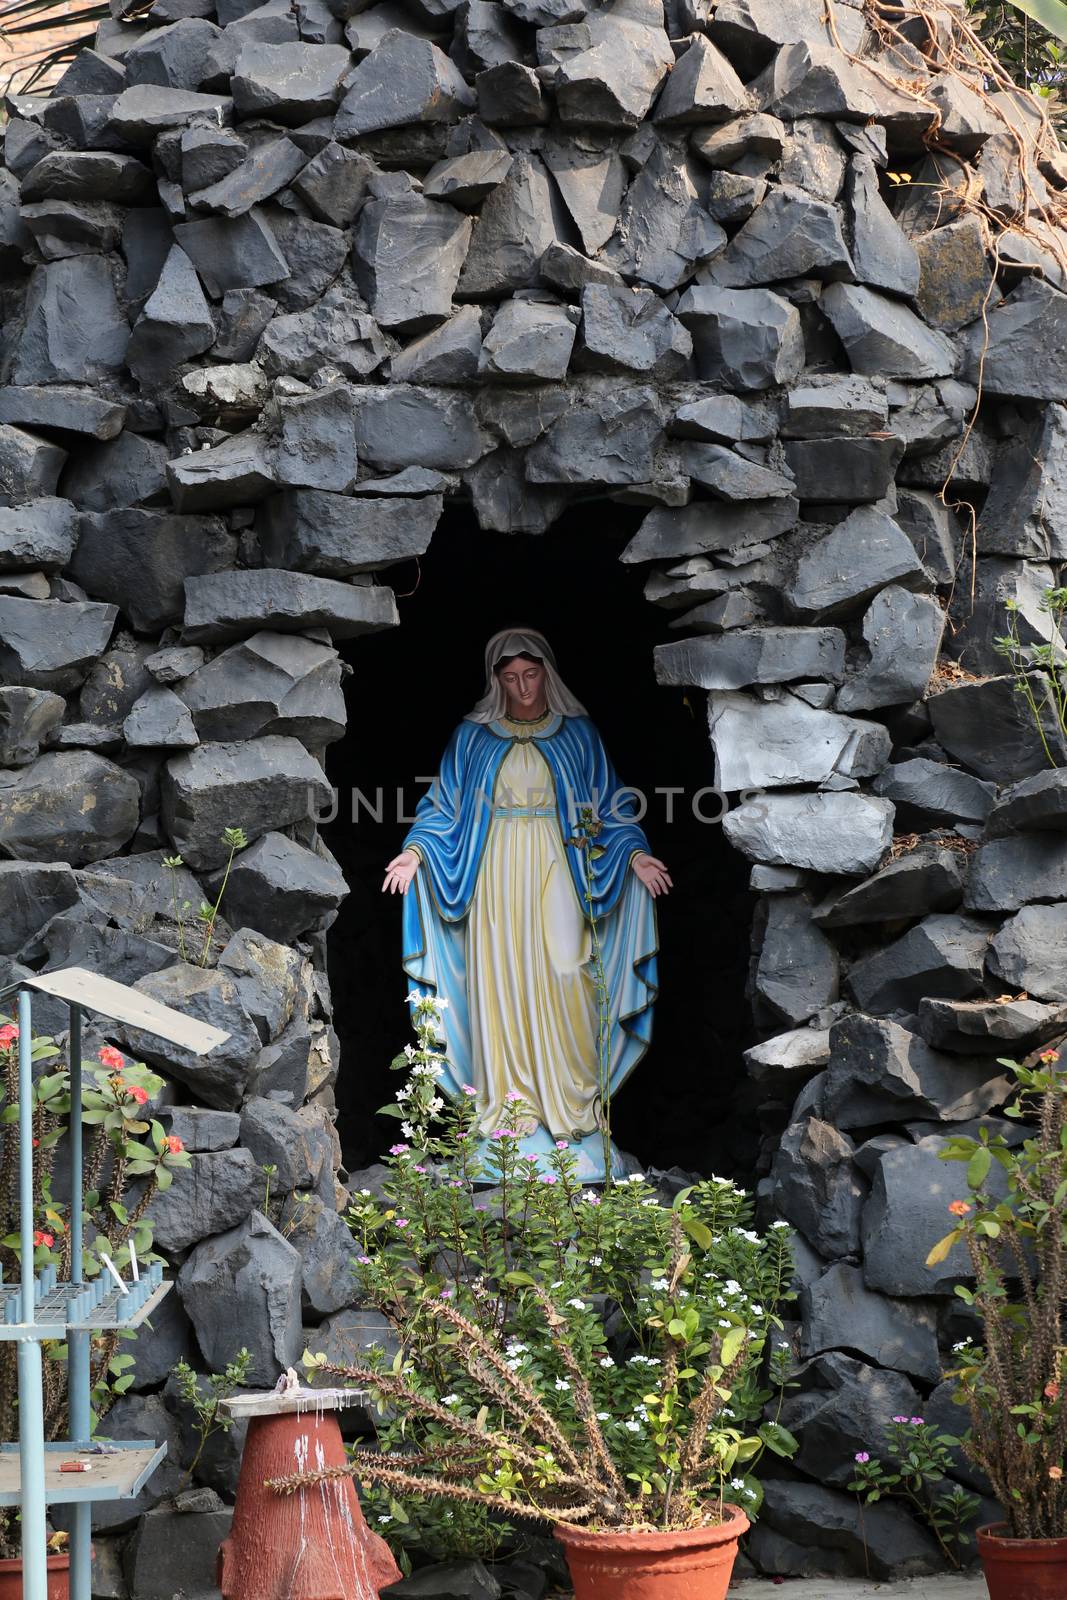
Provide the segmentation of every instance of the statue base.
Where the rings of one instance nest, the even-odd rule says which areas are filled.
[[[595,1131],[577,1140],[569,1141],[569,1150],[577,1159],[576,1176],[582,1184],[596,1184],[605,1182],[604,1141],[600,1131]],[[537,1155],[541,1170],[549,1170],[547,1157],[556,1151],[556,1141],[545,1127],[538,1127],[536,1131],[521,1138],[516,1145],[522,1155]],[[617,1180],[642,1173],[644,1169],[636,1158],[621,1150],[612,1141],[611,1146],[611,1175]],[[480,1153],[484,1154],[496,1147],[496,1141],[487,1138],[481,1144]]]

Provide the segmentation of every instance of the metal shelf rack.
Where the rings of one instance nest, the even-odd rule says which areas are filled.
[[[147,1441],[93,1442],[90,1364],[92,1333],[136,1326],[148,1318],[170,1288],[157,1262],[123,1288],[102,1278],[82,1280],[84,1234],[82,1137],[74,1113],[82,1104],[82,1022],[86,1011],[140,1029],[197,1054],[205,1054],[229,1038],[225,1031],[194,1021],[124,985],[75,966],[52,973],[28,976],[0,990],[0,1005],[17,996],[19,1083],[18,1151],[21,1280],[17,1285],[0,1283],[0,1340],[17,1342],[19,1442],[0,1446],[0,1506],[20,1506],[23,1600],[47,1600],[47,1503],[65,1503],[74,1507],[70,1546],[70,1600],[91,1600],[91,1502],[132,1498],[139,1493],[166,1453],[166,1446]],[[32,997],[36,991],[67,1002],[69,1014],[68,1048],[71,1108],[71,1204],[69,1229],[74,1282],[58,1283],[53,1267],[34,1272],[34,1215],[32,1101]],[[67,1342],[70,1440],[47,1444],[44,1435],[42,1342]]]

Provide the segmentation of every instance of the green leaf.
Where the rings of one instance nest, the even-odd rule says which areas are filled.
[[[683,1214],[681,1218],[682,1226],[687,1236],[703,1250],[708,1250],[711,1246],[713,1236],[709,1227],[693,1215]]]
[[[1040,24],[1050,33],[1062,40],[1067,41],[1067,6],[1060,0],[1011,0],[1016,8]]]
[[[972,1190],[980,1189],[989,1172],[992,1159],[990,1150],[984,1145],[977,1148],[970,1160],[967,1169],[967,1181]],[[1064,12],[1067,17],[1067,5]]]
[[[742,1327],[735,1327],[728,1330],[723,1337],[720,1355],[720,1361],[724,1367],[729,1367],[738,1355],[746,1339],[747,1330]]]
[[[784,1458],[790,1458],[799,1447],[798,1441],[792,1433],[778,1422],[764,1422],[758,1430],[759,1436],[771,1451]]]

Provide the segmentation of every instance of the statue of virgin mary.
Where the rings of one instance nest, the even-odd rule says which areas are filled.
[[[593,967],[593,928],[586,908],[587,870],[609,1004],[608,1096],[627,1079],[649,1046],[657,984],[657,929],[654,899],[672,885],[665,865],[650,853],[632,791],[622,789],[595,725],[558,674],[552,649],[540,631],[515,627],[495,634],[486,646],[486,691],[453,731],[431,789],[421,799],[400,853],[388,865],[383,889],[403,893],[403,964],[416,995],[435,994],[449,1003],[440,1014],[440,1044],[448,1061],[442,1087],[455,1097],[473,1086],[483,1136],[514,1124],[510,1092],[531,1106],[539,1125],[523,1137],[524,1153],[541,1153],[560,1139],[577,1146],[580,1175],[590,1182],[604,1177],[602,1072],[597,1047],[599,1013]],[[576,844],[581,807],[590,807],[602,825],[592,852]]]

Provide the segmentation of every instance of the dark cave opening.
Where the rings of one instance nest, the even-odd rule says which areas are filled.
[[[675,888],[658,899],[660,989],[650,1050],[613,1102],[613,1137],[645,1165],[751,1178],[758,1137],[739,1054],[755,1038],[745,993],[751,913],[747,863],[729,846],[718,821],[715,795],[692,801],[715,780],[702,692],[660,687],[654,679],[653,645],[671,639],[670,614],[642,598],[643,570],[624,566],[616,559],[644,513],[602,500],[574,507],[544,536],[481,533],[466,506],[446,511],[425,556],[389,573],[398,597],[401,626],[347,644],[349,732],[331,751],[327,772],[338,793],[337,817],[322,830],[351,888],[329,936],[329,970],[341,1051],[338,1124],[346,1165],[353,1172],[377,1160],[396,1125],[375,1114],[400,1084],[388,1064],[411,1037],[400,956],[401,900],[380,892],[386,863],[400,848],[415,805],[431,779],[452,729],[483,692],[485,641],[499,628],[523,623],[541,629],[553,645],[561,675],[590,711],[622,781],[648,797],[644,824],[652,852],[667,863]]]

